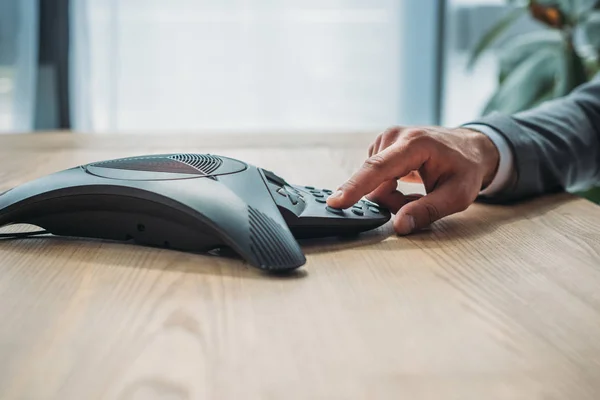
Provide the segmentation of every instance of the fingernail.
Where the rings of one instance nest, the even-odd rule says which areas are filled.
[[[397,216],[398,219],[395,224],[394,223],[396,232],[400,235],[407,235],[414,231],[416,225],[414,217],[407,215],[403,215],[401,214]]]
[[[329,199],[337,199],[341,197],[342,195],[342,191],[340,190],[338,190],[335,192],[330,196],[329,195]]]

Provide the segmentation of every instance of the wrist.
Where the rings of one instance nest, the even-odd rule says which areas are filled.
[[[467,131],[473,139],[474,146],[480,156],[478,161],[481,167],[483,175],[482,180],[482,189],[483,189],[490,185],[497,173],[500,161],[500,152],[492,140],[485,134],[477,130],[469,128],[460,128],[460,130]]]

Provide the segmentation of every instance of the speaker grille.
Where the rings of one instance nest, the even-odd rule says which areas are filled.
[[[168,157],[170,158],[184,164],[189,166],[201,172],[206,175],[209,175],[216,171],[223,163],[222,159],[211,155],[203,154],[179,154]]]
[[[135,157],[105,161],[93,164],[93,166],[106,168],[135,171],[152,172],[185,174],[200,175],[211,175],[221,167],[223,163],[222,159],[216,156],[200,154],[177,154],[168,156],[157,156]]]
[[[305,262],[305,258],[300,248],[292,234],[267,215],[249,206],[248,208],[249,216],[250,228],[251,250],[263,269],[280,270],[294,268],[301,266]]]
[[[135,171],[153,172],[176,173],[202,175],[204,174],[189,165],[167,157],[136,157],[134,158],[129,158],[105,161],[93,164],[93,166],[98,167]]]

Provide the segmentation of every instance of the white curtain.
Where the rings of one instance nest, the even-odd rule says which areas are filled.
[[[37,78],[38,9],[36,0],[0,0],[0,133],[26,132],[34,128],[35,97]]]
[[[424,119],[418,99],[431,100],[431,52],[436,46],[428,40],[420,46],[405,46],[427,30],[433,31],[434,16],[409,25],[415,9],[425,15],[435,8],[435,0],[72,0],[72,58],[73,120],[75,129],[83,132],[218,131],[272,131],[378,129],[394,123]],[[407,47],[414,54],[404,54]],[[417,93],[421,87],[428,93]]]

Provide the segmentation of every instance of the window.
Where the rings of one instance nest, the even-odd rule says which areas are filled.
[[[439,21],[443,0],[171,0],[79,0],[70,2],[69,100],[53,104],[54,99],[40,97],[40,82],[49,81],[38,64],[37,0],[7,0],[0,3],[0,30],[5,44],[0,48],[0,131],[30,130],[42,126],[39,111],[55,109],[69,116],[75,130],[101,132],[259,131],[264,132],[315,131],[322,132],[380,130],[392,124],[425,124],[437,122],[439,90]],[[61,85],[61,99],[66,97],[66,86]]]
[[[401,2],[394,0],[292,0],[285,1],[185,0],[167,1],[131,0],[116,1],[88,0],[86,8],[77,8],[76,17],[88,20],[89,24],[78,25],[78,29],[88,28],[89,47],[79,44],[76,48],[89,53],[88,76],[80,78],[75,87],[90,84],[85,91],[89,98],[79,98],[78,103],[89,101],[87,118],[78,118],[84,129],[107,131],[267,130],[280,131],[324,129],[334,130],[379,128],[399,119],[400,33]]]
[[[34,104],[33,100],[35,91],[37,56],[36,45],[37,47],[36,26],[37,7],[34,0],[2,0],[0,4],[0,132],[24,131],[33,129],[33,122]]]

